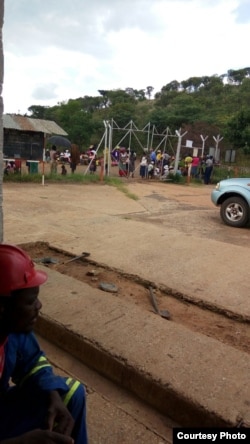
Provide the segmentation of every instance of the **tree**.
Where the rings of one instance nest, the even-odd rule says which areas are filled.
[[[109,100],[107,95],[108,91],[106,90],[98,90],[99,93],[102,97],[102,104],[105,109],[108,105]]]
[[[28,110],[30,114],[31,112],[30,117],[35,118],[42,119],[46,119],[46,110],[49,108],[44,106],[38,105],[33,105],[28,108]]]
[[[128,123],[129,121],[134,120],[135,114],[135,106],[131,103],[117,103],[111,107],[109,113],[109,119],[114,118],[116,123],[120,127],[125,127]]]
[[[75,99],[79,104],[82,111],[90,113],[93,113],[97,110],[101,109],[102,107],[103,102],[101,97],[99,96],[93,96],[95,97],[84,95],[86,96]]]
[[[172,90],[168,90],[170,91],[165,90],[164,92],[158,93],[155,96],[155,106],[160,107],[164,107],[171,106],[171,105],[176,97],[179,96],[180,93],[178,91]]]
[[[228,70],[227,75],[228,82],[231,84],[240,85],[244,79],[245,78],[250,76],[250,68],[248,67],[246,68],[241,69],[237,70],[233,70],[233,69]]]
[[[180,83],[176,80],[174,80],[172,81],[166,85],[162,87],[161,91],[163,92],[168,91],[179,91],[180,87],[181,87]]]
[[[171,110],[163,109],[158,109],[151,112],[150,117],[149,115],[151,124],[155,125],[156,128],[159,134],[164,132],[168,126],[171,130],[174,133],[175,129],[180,128],[183,122],[183,115],[179,114],[179,115],[174,114]]]
[[[209,77],[204,76],[202,79],[201,89],[200,87],[199,91],[202,92],[213,92],[216,94],[220,93],[223,89],[223,78],[222,78],[218,76],[214,75]]]
[[[121,89],[116,89],[118,90],[111,90],[107,92],[107,96],[109,100],[109,107],[119,104],[126,103],[136,104],[136,102],[134,94],[129,94],[125,91]]]
[[[67,103],[60,104],[62,105],[56,109],[56,117],[55,121],[67,132],[70,140],[74,143],[78,145],[88,144],[90,140],[92,133],[92,117],[91,113],[84,112],[81,108],[81,103],[77,100],[70,99]]]
[[[63,102],[51,107],[33,105],[29,109],[33,117],[42,118],[53,120],[65,129],[74,143],[94,143],[102,137],[104,128],[103,121],[113,118],[122,128],[132,119],[137,127],[144,127],[149,121],[157,126],[158,131],[165,130],[167,126],[174,130],[185,125],[194,126],[198,122],[202,122],[207,125],[205,133],[209,134],[209,128],[216,126],[216,134],[222,134],[225,141],[227,132],[228,138],[235,146],[244,146],[249,139],[249,127],[246,121],[238,113],[244,109],[244,114],[249,109],[250,95],[250,68],[244,68],[239,70],[229,70],[227,74],[196,77],[191,77],[180,82],[174,80],[168,83],[155,95],[153,100],[146,100],[152,98],[153,87],[149,86],[144,89],[137,90],[131,87],[125,89],[99,90],[100,95],[94,97],[86,95],[77,99],[71,99],[67,102]],[[224,81],[229,78],[229,82]]]
[[[136,100],[141,101],[146,100],[145,94],[145,90],[141,89],[142,90],[137,90],[130,87],[129,87],[125,89],[125,92]]]
[[[129,87],[128,86],[125,90],[126,94],[130,95],[131,97],[135,98],[135,90],[133,88]]]
[[[152,93],[154,89],[155,88],[151,86],[147,86],[146,89],[146,94],[148,97],[148,99],[150,99],[152,95]]]
[[[247,144],[250,145],[250,113],[249,108],[242,110],[235,114],[228,122],[225,129],[225,136],[229,142],[231,142],[234,148],[239,148],[243,147]]]
[[[205,76],[201,76],[203,77],[191,77],[188,79],[181,82],[181,87],[185,90],[190,93],[199,91],[200,89],[201,88],[208,85],[209,83],[209,77]]]

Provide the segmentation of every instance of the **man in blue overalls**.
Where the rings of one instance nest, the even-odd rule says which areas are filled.
[[[0,444],[7,444],[50,444],[54,443],[63,444],[87,444],[86,415],[86,399],[84,386],[78,381],[54,375],[52,368],[40,347],[32,331],[42,305],[38,298],[39,288],[47,279],[46,273],[35,269],[34,264],[28,255],[20,248],[6,244],[0,244]]]

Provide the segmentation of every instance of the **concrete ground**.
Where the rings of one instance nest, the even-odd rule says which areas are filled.
[[[179,426],[164,415],[163,415],[141,401],[134,395],[108,380],[81,363],[70,355],[39,336],[38,338],[41,345],[53,365],[56,374],[70,376],[82,381],[87,389],[87,420],[89,440],[89,444],[131,444],[136,442],[138,444],[167,444],[172,442],[172,428]]]
[[[5,242],[20,243],[43,241],[76,255],[88,250],[94,260],[164,285],[198,303],[203,302],[248,322],[250,317],[249,286],[247,268],[249,253],[249,228],[239,230],[224,226],[219,218],[218,209],[214,208],[210,200],[211,187],[182,186],[155,182],[139,182],[125,181],[128,191],[136,196],[138,200],[133,200],[117,189],[103,184],[95,185],[48,185],[4,184],[4,238]],[[149,314],[146,318],[139,308],[118,300],[112,295],[88,288],[82,283],[53,271],[49,271],[50,280],[42,290],[41,295],[44,306],[40,327],[56,339],[57,344],[71,350],[86,363],[135,393],[165,414],[171,413],[174,420],[184,425],[235,425],[250,420],[249,353],[241,352],[220,342]]]

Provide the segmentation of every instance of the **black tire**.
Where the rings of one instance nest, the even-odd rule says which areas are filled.
[[[235,196],[236,197],[231,197],[225,200],[222,204],[220,210],[220,216],[224,223],[230,226],[234,227],[238,227],[238,228],[246,226],[249,220],[249,206],[243,198]]]

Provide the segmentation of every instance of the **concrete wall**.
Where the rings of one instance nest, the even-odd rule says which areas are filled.
[[[4,67],[3,66],[4,59],[3,54],[3,44],[2,31],[3,27],[4,7],[4,0],[0,0],[0,242],[4,241],[3,240],[3,197],[2,192],[3,170],[3,116],[3,100],[2,96],[3,82]]]

